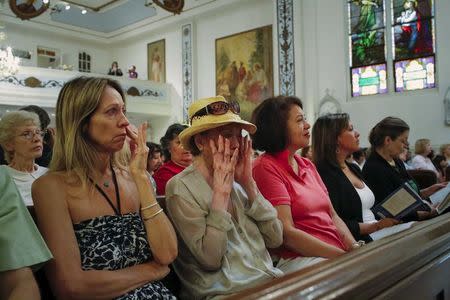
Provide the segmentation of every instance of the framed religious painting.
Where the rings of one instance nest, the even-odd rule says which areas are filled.
[[[272,26],[270,25],[216,39],[215,47],[216,69],[216,94],[224,96],[228,100],[235,100],[240,104],[241,110],[241,117],[246,120],[250,120],[254,108],[263,100],[268,97],[273,96],[273,60],[272,37]]]
[[[165,40],[164,39],[147,44],[148,66],[148,79],[155,82],[164,83],[166,82],[166,77],[165,54]]]

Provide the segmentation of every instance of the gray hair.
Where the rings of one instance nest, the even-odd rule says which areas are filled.
[[[0,145],[3,149],[5,154],[5,159],[8,163],[12,160],[13,153],[6,150],[6,144],[12,141],[16,134],[16,128],[20,126],[24,126],[30,123],[40,128],[40,123],[38,115],[34,113],[26,111],[15,111],[11,112],[8,112],[3,115],[0,121]]]

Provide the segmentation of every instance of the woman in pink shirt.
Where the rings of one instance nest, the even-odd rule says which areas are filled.
[[[297,97],[290,97],[278,96],[278,97],[266,99],[255,110],[252,117],[252,121],[259,130],[252,136],[254,148],[266,152],[255,161],[253,169],[253,176],[263,196],[271,202],[278,212],[278,217],[282,221],[284,239],[283,246],[272,253],[279,268],[287,273],[317,262],[319,257],[324,258],[334,258],[360,246],[355,240],[345,224],[336,213],[332,205],[326,188],[314,165],[311,161],[296,154],[296,151],[308,145],[310,137],[310,125],[305,118],[302,103]]]

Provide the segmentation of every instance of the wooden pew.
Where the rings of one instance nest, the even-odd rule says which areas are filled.
[[[364,246],[335,260],[322,262],[314,266],[307,268],[233,295],[228,299],[380,299],[427,299],[446,300],[450,299],[450,214],[445,214],[433,219],[419,223],[408,230]]]

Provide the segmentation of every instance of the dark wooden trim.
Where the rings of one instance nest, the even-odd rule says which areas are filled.
[[[230,299],[308,299],[372,299],[390,291],[390,295],[398,294],[400,287],[409,288],[408,281],[412,276],[443,265],[450,265],[450,222],[449,213],[431,220],[418,223],[409,230],[369,244],[360,249],[334,260],[323,262],[315,266],[307,268],[244,291],[229,298]],[[447,279],[447,291],[450,287],[450,280]]]

